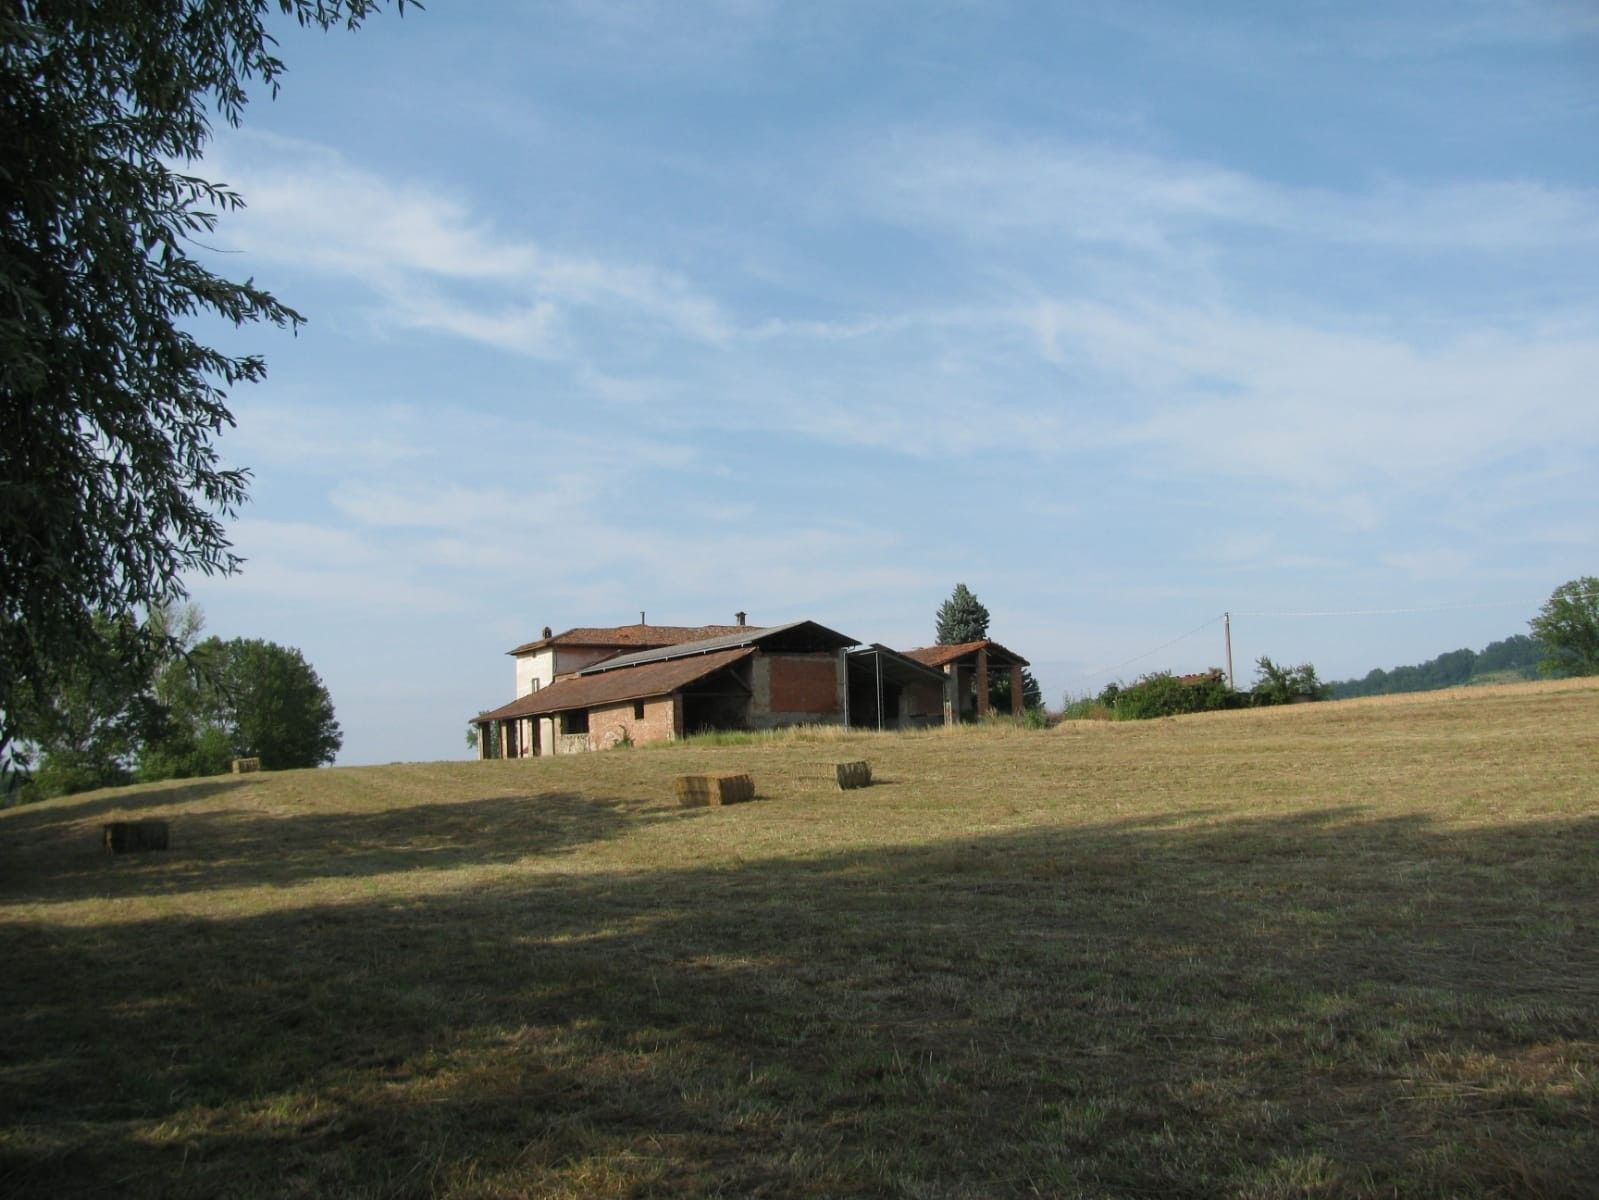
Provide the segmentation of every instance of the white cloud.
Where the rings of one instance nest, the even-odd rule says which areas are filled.
[[[232,133],[207,156],[207,170],[243,194],[248,208],[227,218],[218,236],[244,251],[364,285],[387,316],[401,325],[448,334],[511,351],[538,356],[566,350],[553,337],[560,322],[587,313],[661,329],[696,342],[718,343],[732,334],[719,305],[676,275],[650,266],[555,251],[516,231],[501,229],[475,213],[470,202],[435,186],[392,179],[361,168],[325,147],[271,135]]]
[[[1381,247],[1394,252],[1446,249],[1500,252],[1599,246],[1599,192],[1586,188],[1564,188],[1532,180],[1482,180],[1423,185],[1391,181],[1351,193],[1278,183],[1217,164],[1051,140],[994,136],[974,131],[900,134],[862,148],[852,161],[851,173],[863,181],[862,203],[884,215],[968,237],[990,239],[1023,234],[1167,253],[1181,240],[1230,227]]]
[[[1084,365],[1145,401],[1145,414],[1127,421],[1114,436],[1131,445],[1150,445],[1198,471],[1251,475],[1318,488],[1358,488],[1364,480],[1429,487],[1457,478],[1504,454],[1556,445],[1599,445],[1599,418],[1588,383],[1599,370],[1599,335],[1469,333],[1430,348],[1372,333],[1333,330],[1226,310],[1156,307],[1135,311],[1083,303],[1043,304],[1032,320],[1050,360]]]
[[[1382,561],[1387,565],[1405,572],[1413,579],[1433,579],[1456,578],[1466,575],[1473,567],[1473,557],[1465,552],[1449,549],[1428,549],[1416,551],[1390,553],[1382,556]]]

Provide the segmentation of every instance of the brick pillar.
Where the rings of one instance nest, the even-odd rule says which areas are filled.
[[[1022,716],[1024,711],[1022,668],[1017,665],[1012,665],[1009,670],[1012,715],[1018,717]]]
[[[976,695],[977,715],[980,720],[990,713],[988,659],[986,647],[980,647],[976,655]]]
[[[959,719],[960,710],[958,685],[959,681],[959,668],[957,663],[949,663],[943,668],[946,676],[943,694],[944,722],[946,726],[955,724]]]
[[[484,723],[478,723],[478,756],[480,761],[487,760],[489,756],[487,743],[489,727]]]

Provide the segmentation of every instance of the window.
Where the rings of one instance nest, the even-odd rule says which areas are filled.
[[[570,710],[561,714],[561,726],[563,734],[585,734],[589,732],[589,715],[588,710]]]
[[[633,705],[633,714],[634,720],[642,721],[645,717],[645,704],[643,700],[636,700]]]

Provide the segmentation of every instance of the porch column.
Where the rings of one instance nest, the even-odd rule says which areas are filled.
[[[501,720],[498,725],[499,745],[501,759],[508,757],[508,731],[507,722]]]
[[[489,758],[488,748],[489,724],[481,722],[477,724],[478,731],[477,748],[479,761],[483,761]]]
[[[976,695],[977,715],[980,720],[990,713],[988,659],[986,647],[980,647],[976,654]]]
[[[1022,668],[1018,665],[1012,665],[1009,670],[1012,716],[1021,717],[1024,711]]]
[[[946,726],[955,724],[960,718],[959,669],[958,663],[948,663],[944,668],[946,678],[943,693],[944,722]]]

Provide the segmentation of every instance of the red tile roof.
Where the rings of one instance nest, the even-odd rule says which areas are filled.
[[[615,649],[619,651],[645,650],[742,632],[752,627],[732,625],[711,625],[696,627],[684,627],[635,624],[618,627],[580,627],[521,645],[506,653],[512,656],[527,654],[552,646],[573,646]]]
[[[1028,661],[994,641],[985,639],[961,644],[941,645],[903,651],[904,656],[929,667],[940,667],[984,648],[988,650],[989,662],[995,666],[1029,666]]]
[[[687,658],[648,663],[595,675],[566,677],[497,709],[478,714],[477,721],[511,719],[622,702],[671,693],[755,653],[757,648],[749,646]]]

